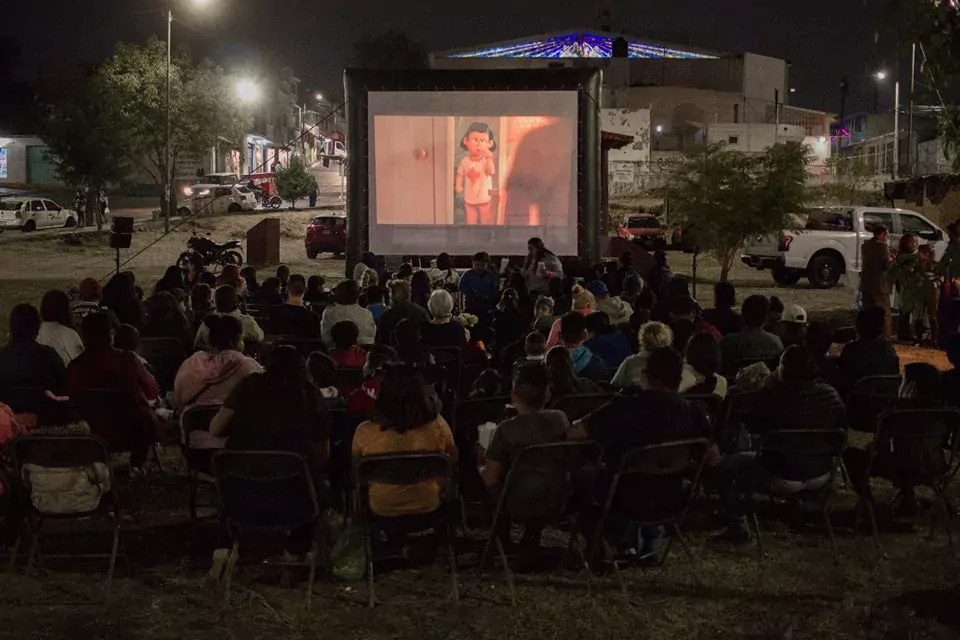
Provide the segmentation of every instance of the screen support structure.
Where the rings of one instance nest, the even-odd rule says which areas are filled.
[[[578,91],[577,142],[577,251],[580,261],[586,264],[596,263],[601,258],[600,217],[600,161],[600,105],[602,72],[598,69],[485,70],[447,70],[401,71],[347,69],[344,76],[348,129],[347,198],[347,255],[345,275],[351,277],[355,266],[369,246],[369,216],[371,208],[369,182],[372,160],[369,153],[369,128],[368,93],[374,91],[442,92],[447,91]]]

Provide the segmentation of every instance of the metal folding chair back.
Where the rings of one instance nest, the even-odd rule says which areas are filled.
[[[319,516],[319,506],[312,477],[305,459],[294,453],[283,451],[241,451],[223,450],[213,454],[212,465],[224,518],[231,530],[269,532],[284,531],[317,520]]]
[[[356,511],[364,521],[366,528],[365,545],[370,608],[375,605],[374,557],[372,540],[374,527],[388,523],[393,531],[417,532],[432,529],[446,539],[450,569],[452,598],[459,603],[455,538],[450,502],[445,494],[446,489],[453,487],[454,463],[446,454],[435,452],[411,452],[364,456],[357,461],[354,467],[354,482],[356,489]],[[430,513],[391,517],[381,516],[373,512],[369,502],[370,484],[374,483],[401,486],[412,486],[430,480],[440,480],[443,491],[439,509]]]
[[[721,415],[721,410],[723,403],[723,399],[714,394],[682,394],[681,396],[684,400],[701,408],[712,425],[716,425]]]
[[[599,551],[602,533],[607,520],[611,517],[635,522],[643,526],[669,525],[683,544],[680,529],[700,482],[700,476],[710,444],[707,439],[687,439],[633,448],[624,454],[611,481],[591,546],[591,558]],[[665,561],[669,546],[664,549],[661,561]]]
[[[313,479],[306,460],[295,453],[283,451],[238,451],[224,450],[213,454],[212,463],[223,516],[234,545],[227,563],[224,591],[228,595],[233,568],[238,560],[240,535],[245,532],[270,533],[289,532],[298,527],[313,523],[316,527],[312,548],[306,563],[309,568],[307,587],[307,607],[310,607],[318,557],[320,553],[320,510]]]
[[[120,532],[120,509],[117,485],[111,466],[110,455],[104,442],[96,437],[80,435],[57,436],[49,435],[31,435],[18,438],[12,444],[13,457],[18,481],[18,490],[23,491],[22,503],[28,505],[26,522],[32,539],[27,562],[27,570],[31,567],[35,558],[43,566],[43,556],[40,550],[40,540],[45,520],[63,520],[107,516],[112,519],[112,545],[110,553],[62,554],[46,557],[65,557],[110,558],[105,587],[105,596],[109,600],[116,560],[119,552]],[[91,508],[65,512],[61,502],[56,510],[35,502],[33,472],[26,465],[47,469],[81,469],[101,493],[96,505]],[[10,567],[12,571],[15,566],[21,541],[19,534],[11,554]]]
[[[433,386],[438,398],[442,401],[448,401],[447,392],[452,389],[450,380],[447,368],[443,365],[439,364],[417,366],[416,369],[423,377],[426,383]]]
[[[862,378],[855,383],[846,400],[848,423],[853,430],[871,433],[876,431],[879,415],[897,402],[902,381],[901,375],[880,375],[878,376],[869,376]]]
[[[166,391],[172,390],[176,375],[181,365],[187,359],[187,354],[181,341],[177,338],[163,337],[155,338],[142,338],[139,343],[138,350],[140,356],[144,358],[153,370],[161,390]]]
[[[463,349],[456,347],[428,347],[428,350],[433,356],[435,364],[444,366],[447,374],[447,387],[454,393],[459,393],[462,370],[463,356]]]
[[[719,445],[722,451],[726,453],[732,453],[742,448],[739,441],[743,431],[740,427],[747,425],[753,404],[759,396],[759,391],[742,391],[732,390],[723,400],[718,417],[715,421],[715,430],[714,439]]]
[[[565,414],[571,423],[584,417],[595,411],[608,403],[617,396],[613,394],[583,394],[581,395],[568,396],[559,400],[552,408]]]
[[[181,420],[184,442],[182,450],[187,466],[188,478],[189,505],[191,520],[196,521],[196,494],[198,486],[198,473],[212,474],[211,459],[216,450],[210,449],[195,449],[190,446],[191,433],[201,431],[209,431],[210,423],[220,410],[221,405],[204,405],[193,407],[184,413]]]

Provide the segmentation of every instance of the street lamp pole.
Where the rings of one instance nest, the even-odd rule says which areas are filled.
[[[895,83],[894,94],[894,128],[893,151],[893,179],[895,180],[899,178],[900,159],[899,154],[899,124],[900,102],[900,84],[898,79]]]
[[[172,55],[172,26],[173,18],[172,9],[167,9],[167,49],[166,72],[166,114],[165,165],[162,182],[166,204],[164,213],[164,233],[170,233],[170,227],[171,209],[175,206],[171,199],[171,195],[174,191],[171,187],[173,181],[171,162],[172,157],[171,138],[171,77]]]

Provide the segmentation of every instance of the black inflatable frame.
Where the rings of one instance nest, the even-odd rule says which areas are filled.
[[[348,128],[348,176],[346,277],[352,277],[353,268],[369,245],[369,194],[368,91],[578,91],[577,239],[578,255],[582,264],[595,264],[601,258],[600,225],[601,190],[600,181],[601,143],[599,114],[602,72],[598,69],[565,69],[536,70],[444,70],[400,71],[347,69],[344,75]],[[469,256],[452,256],[457,264],[469,263]],[[515,256],[492,256],[496,258]]]

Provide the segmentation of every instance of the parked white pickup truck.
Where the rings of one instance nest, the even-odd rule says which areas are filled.
[[[794,216],[797,223],[795,229],[786,229],[777,237],[758,237],[747,241],[741,259],[745,265],[759,269],[771,269],[775,281],[782,285],[793,285],[805,276],[815,288],[832,288],[846,274],[849,286],[858,286],[861,267],[861,244],[871,236],[874,226],[882,225],[888,229],[891,249],[895,250],[902,235],[907,232],[916,235],[922,244],[935,244],[937,256],[942,256],[947,246],[947,237],[942,229],[920,214],[902,209],[870,207],[830,207],[816,209]]]

